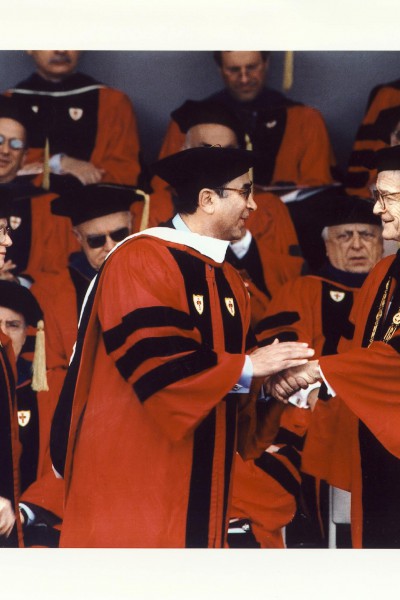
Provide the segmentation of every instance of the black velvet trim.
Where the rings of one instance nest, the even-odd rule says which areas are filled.
[[[181,272],[186,291],[187,301],[191,319],[191,324],[200,331],[203,344],[207,344],[212,348],[214,345],[214,338],[211,313],[211,303],[208,286],[206,278],[206,269],[214,269],[214,267],[204,262],[203,260],[184,251],[173,248],[168,249],[175,260]],[[193,298],[194,295],[203,296],[203,311],[201,314],[196,310]]]
[[[319,400],[326,401],[327,401],[332,398],[332,396],[328,391],[328,389],[324,381],[323,383],[322,381],[321,386],[318,395]]]
[[[36,480],[39,454],[39,416],[37,398],[37,394],[32,389],[29,383],[17,389],[17,407],[18,411],[30,411],[30,418],[28,423],[23,427],[19,425],[19,437],[22,447],[22,453],[20,459],[20,474],[21,492],[25,491],[30,484]]]
[[[24,543],[25,547],[32,547],[57,548],[59,547],[60,531],[46,525],[39,524],[27,527],[23,532],[24,538]]]
[[[375,299],[372,305],[366,324],[362,343],[362,347],[368,347],[371,336],[376,320],[376,315],[377,315],[387,282],[392,277],[394,273],[399,273],[400,267],[400,254],[398,251],[395,259],[390,266],[385,276],[384,276],[376,294]],[[382,339],[382,333],[385,329],[382,317],[375,333],[375,340],[377,341]],[[386,307],[389,300],[389,294],[386,300],[385,307]]]
[[[399,353],[400,353],[400,336],[395,336],[397,337],[394,337],[386,343],[392,347]]]
[[[289,446],[285,446],[281,448],[277,451],[279,452],[275,453],[281,456],[285,456],[293,465],[296,469],[300,469],[301,459],[300,455],[296,448]]]
[[[145,328],[175,327],[189,331],[194,329],[192,318],[186,313],[166,306],[164,307],[157,307],[139,308],[124,316],[121,323],[113,328],[103,332],[103,337],[107,353],[110,354],[124,344],[126,340],[134,331]]]
[[[240,315],[238,304],[231,288],[223,273],[222,269],[216,267],[215,272],[215,276],[220,304],[223,325],[224,337],[224,346],[226,351],[233,354],[240,354],[242,351],[242,347],[244,334],[243,330],[241,314]],[[232,298],[234,304],[235,312],[234,317],[228,310],[225,299]]]
[[[272,453],[264,452],[261,456],[254,461],[255,465],[277,481],[285,490],[296,498],[298,497],[300,490],[300,484],[296,479],[279,460]]]
[[[14,262],[17,266],[12,273],[16,275],[22,275],[27,268],[32,245],[32,203],[36,199],[27,198],[13,202],[13,210],[12,214],[21,218],[21,223],[12,233],[12,239],[13,243],[7,250],[7,260]],[[34,232],[40,236],[40,231]],[[0,184],[0,191],[2,186]]]
[[[266,329],[270,329],[278,327],[288,326],[298,322],[300,320],[300,316],[298,312],[290,311],[283,311],[265,318],[261,320],[256,327],[255,332],[257,333]]]
[[[11,420],[13,418],[10,412],[10,391],[12,395],[15,390],[15,383],[4,347],[0,347],[1,356],[4,367],[0,365],[0,449],[1,463],[2,467],[0,471],[0,496],[10,499],[13,503],[14,495],[14,481],[13,472],[12,449]]]
[[[90,281],[74,268],[68,267],[71,279],[75,289],[76,294],[78,314],[80,313],[86,293],[90,283]]]
[[[244,271],[249,279],[255,284],[258,289],[262,292],[270,299],[271,295],[266,285],[264,274],[263,265],[261,261],[260,254],[255,238],[253,237],[249,248],[245,256],[240,259],[235,255],[232,249],[228,247],[226,255],[226,260],[239,272]]]
[[[373,168],[375,163],[375,150],[355,150],[351,155],[349,161],[349,167],[361,167],[369,170]],[[351,173],[351,177],[356,174],[355,173]]]
[[[300,451],[303,449],[305,438],[305,436],[300,436],[289,430],[285,428],[281,427],[280,428],[276,437],[274,443],[279,444],[284,444],[289,445],[294,447]]]
[[[11,428],[11,421],[15,418],[10,412],[10,404],[13,405],[15,401],[15,380],[12,371],[5,349],[1,345],[0,350],[1,359],[0,366],[0,454],[1,458],[0,481],[0,496],[9,499],[13,507],[15,507],[16,499],[14,495],[14,475],[12,449],[13,439]],[[8,539],[0,535],[0,547],[18,547],[18,537],[15,525]]]
[[[53,417],[50,436],[50,449],[52,461],[55,468],[60,475],[64,474],[65,464],[67,449],[73,402],[82,353],[83,345],[87,327],[89,322],[95,296],[103,267],[102,265],[99,272],[90,294],[87,299],[78,330],[75,350],[72,362],[70,363]]]
[[[347,172],[345,179],[345,183],[346,187],[358,189],[358,188],[362,188],[366,186],[368,182],[369,178],[369,171],[367,170],[356,172]]]
[[[217,365],[217,356],[214,351],[201,349],[188,355],[172,360],[165,364],[150,371],[141,377],[133,386],[135,392],[142,403],[154,394],[166,387],[188,377],[198,374]]]
[[[345,291],[340,287],[322,280],[321,301],[321,309],[322,331],[325,339],[321,355],[328,355],[336,354],[339,341],[342,336],[347,339],[351,339],[354,332],[354,327],[348,320],[353,303],[353,292],[349,291]],[[345,294],[343,299],[339,303],[332,299],[331,292],[337,292]]]
[[[50,150],[52,155],[62,152],[79,159],[89,161],[95,146],[98,126],[99,96],[99,89],[94,89],[60,96],[44,95],[35,92],[33,87],[35,83],[38,91],[44,89],[50,93],[60,91],[75,90],[88,85],[96,84],[95,80],[77,74],[67,78],[64,82],[49,85],[40,78],[32,78],[24,83],[33,91],[29,94],[15,92],[13,96],[23,114],[27,115],[28,135],[31,148],[44,148],[46,138],[49,138]],[[78,115],[75,109],[81,111],[78,118],[72,118]]]
[[[224,486],[223,515],[223,523],[225,523],[228,517],[227,512],[232,470],[232,464],[235,450],[236,440],[237,408],[237,400],[235,394],[229,394],[226,399],[226,431],[225,454]],[[225,531],[222,530],[221,547],[224,547],[225,539]]]
[[[245,349],[247,350],[245,351],[250,350],[258,346],[258,343],[254,332],[252,328],[250,327],[247,333],[246,338]]]
[[[210,508],[212,484],[213,463],[216,425],[216,412],[214,408],[209,415],[203,420],[194,432],[193,453],[192,467],[186,523],[186,537],[185,546],[189,548],[207,548],[209,544],[208,540],[210,520]]]
[[[374,140],[378,139],[377,133],[376,130],[375,123],[371,124],[365,124],[360,126],[358,130],[357,136],[357,140],[363,141],[368,140]],[[362,152],[370,152],[367,150],[363,150],[361,151],[357,151],[357,153]]]
[[[199,343],[192,339],[179,336],[169,336],[167,337],[153,337],[140,340],[124,354],[121,358],[116,361],[116,365],[121,375],[127,380],[139,365],[150,358],[170,356],[185,352],[193,351],[199,349]]]
[[[400,460],[388,451],[370,431],[363,422],[359,421],[359,435],[362,476],[362,490],[363,524],[362,544],[364,548],[387,548],[391,549],[400,548]]]

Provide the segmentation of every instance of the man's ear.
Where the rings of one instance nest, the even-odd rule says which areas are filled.
[[[208,214],[213,214],[215,210],[216,194],[214,191],[208,188],[204,188],[200,190],[198,204],[200,209],[204,212]]]
[[[73,227],[72,230],[72,232],[77,239],[79,243],[83,243],[82,242],[83,239],[81,234],[76,227]]]

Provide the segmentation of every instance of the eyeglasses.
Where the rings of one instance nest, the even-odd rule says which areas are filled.
[[[253,188],[252,184],[250,186],[244,189],[240,189],[227,187],[220,187],[214,188],[214,190],[223,191],[233,191],[238,193],[244,197],[246,201],[247,201],[252,193],[253,189]]]
[[[20,150],[25,149],[26,144],[24,140],[17,138],[6,138],[4,135],[0,134],[0,146],[3,146],[7,140],[9,147],[13,150]]]
[[[8,226],[0,225],[0,244],[4,242],[6,240],[7,236],[10,236],[12,229]]]
[[[86,237],[86,241],[89,247],[93,249],[99,248],[105,245],[107,236],[108,236],[115,242],[123,241],[122,240],[129,235],[129,227],[125,227],[113,231],[106,234],[93,235],[89,235]]]
[[[380,203],[380,204],[384,211],[386,208],[386,202],[390,203],[391,202],[396,202],[400,200],[400,192],[387,193],[383,194],[379,191],[379,190],[375,189],[372,191],[373,195],[374,201]]]

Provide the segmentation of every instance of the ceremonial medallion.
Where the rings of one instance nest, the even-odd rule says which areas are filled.
[[[393,317],[393,324],[398,325],[400,325],[400,311],[396,313]]]

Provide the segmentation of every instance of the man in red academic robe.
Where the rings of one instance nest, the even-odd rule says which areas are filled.
[[[64,547],[223,547],[225,543],[230,500],[231,470],[237,445],[244,451],[252,431],[253,397],[247,394],[252,382],[281,370],[283,363],[302,364],[314,351],[296,343],[276,344],[246,354],[246,340],[250,319],[248,293],[238,273],[223,260],[229,240],[240,237],[250,212],[255,209],[248,169],[253,163],[253,153],[233,149],[195,148],[164,159],[154,166],[154,172],[176,188],[178,196],[177,213],[169,227],[150,229],[125,240],[107,257],[84,306],[76,347],[53,422],[52,455],[55,469],[65,477],[65,511],[60,543]],[[71,421],[66,456],[64,441]]]
[[[352,528],[353,546],[369,548],[400,548],[400,443],[399,428],[400,318],[399,253],[381,260],[368,277],[353,308],[351,319],[355,325],[355,332],[351,348],[337,355],[325,356],[302,367],[288,371],[276,379],[271,389],[276,397],[285,400],[294,390],[316,381],[323,381],[317,405],[309,432],[302,467],[309,473],[327,479],[331,484],[352,491]],[[381,217],[384,239],[400,241],[400,146],[380,150],[377,154],[377,179],[374,212]]]

